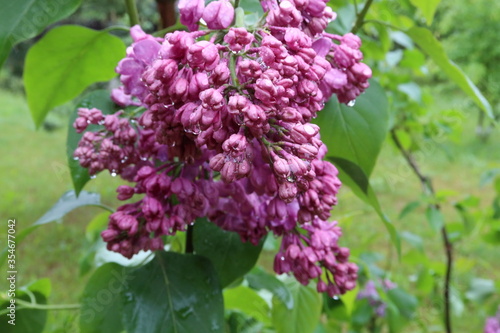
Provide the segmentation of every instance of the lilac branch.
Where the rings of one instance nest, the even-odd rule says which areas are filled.
[[[444,300],[444,319],[446,331],[448,333],[452,333],[450,294],[450,286],[453,262],[453,245],[450,241],[445,225],[443,225],[441,229],[441,233],[446,256],[447,260],[443,294]],[[425,192],[435,197],[435,192],[430,178],[424,175],[421,171],[412,154],[404,148],[393,128],[391,131],[391,138],[398,149],[400,151],[410,167],[418,178]],[[440,206],[436,204],[429,204],[429,207],[436,210],[440,210]]]

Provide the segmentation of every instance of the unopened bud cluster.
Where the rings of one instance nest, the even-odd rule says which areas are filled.
[[[133,183],[118,188],[118,199],[127,200],[136,195],[143,198],[134,203],[123,205],[111,216],[109,225],[102,235],[109,249],[130,257],[141,250],[158,250],[164,246],[162,236],[182,231],[198,218],[205,217],[225,230],[237,232],[243,240],[257,244],[269,231],[283,240],[275,261],[276,273],[291,273],[303,284],[317,278],[317,290],[333,296],[355,288],[358,266],[348,262],[349,250],[338,245],[341,229],[333,222],[327,222],[341,185],[335,166],[323,159],[327,151],[319,136],[319,127],[310,122],[334,93],[340,102],[349,103],[367,88],[371,69],[361,62],[360,39],[352,34],[341,36],[328,34],[323,31],[336,14],[321,0],[260,1],[267,15],[263,24],[254,28],[232,27],[235,13],[232,3],[226,0],[211,1],[206,7],[204,1],[180,0],[179,5],[181,20],[192,32],[176,31],[160,39],[147,34],[137,26],[132,28],[133,43],[116,68],[123,85],[111,94],[117,104],[143,106],[146,110],[137,118],[126,118],[122,112],[105,116],[97,109],[80,109],[75,128],[81,133],[90,124],[102,124],[103,130],[85,133],[75,153],[81,164],[94,174],[106,169]]]

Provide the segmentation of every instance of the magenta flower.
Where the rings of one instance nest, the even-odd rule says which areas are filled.
[[[300,283],[307,284],[313,279],[317,281],[317,290],[334,296],[355,288],[358,267],[349,261],[349,249],[338,245],[341,231],[336,222],[328,222],[341,185],[335,165],[323,160],[327,149],[319,136],[319,128],[310,122],[334,93],[343,104],[355,98],[367,88],[371,69],[361,62],[360,39],[351,34],[342,36],[325,33],[324,29],[335,16],[324,0],[266,0],[261,4],[268,13],[265,23],[251,31],[231,26],[234,18],[234,9],[228,0],[213,1],[205,7],[203,1],[182,1],[178,4],[182,22],[195,31],[201,16],[210,30],[188,32],[176,31],[158,39],[133,26],[131,31],[134,41],[116,68],[122,84],[111,96],[122,105],[139,105],[146,111],[131,116],[122,111],[105,116],[98,109],[80,109],[74,124],[76,131],[84,133],[74,156],[93,175],[105,170],[130,182],[117,188],[118,199],[133,202],[122,205],[110,218],[108,228],[101,234],[109,249],[130,257],[142,250],[162,250],[164,237],[183,231],[198,218],[205,217],[223,229],[238,233],[242,240],[257,244],[269,232],[284,239],[275,260],[275,272],[293,274]],[[212,30],[228,29],[223,38]],[[87,131],[90,123],[99,130]]]
[[[234,9],[231,3],[227,0],[218,0],[212,2],[208,4],[203,12],[203,19],[209,29],[217,30],[218,29],[224,29],[229,27],[233,21],[234,17]]]
[[[484,329],[484,333],[500,333],[500,308],[497,313],[494,317],[487,318]]]
[[[180,0],[178,4],[179,11],[180,17],[180,22],[187,26],[190,31],[194,31],[198,30],[198,23],[202,16],[205,6],[204,0]]]

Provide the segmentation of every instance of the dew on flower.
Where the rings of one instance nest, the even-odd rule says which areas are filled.
[[[324,159],[328,150],[320,139],[318,126],[311,123],[332,95],[342,103],[353,106],[356,98],[368,87],[371,69],[361,62],[360,40],[353,34],[339,35],[323,34],[334,14],[329,7],[303,6],[287,1],[278,6],[261,3],[268,14],[251,33],[242,27],[231,27],[235,10],[230,1],[213,1],[207,5],[211,10],[200,10],[198,6],[180,7],[181,22],[191,31],[175,31],[160,39],[142,32],[116,68],[127,100],[146,109],[135,119],[122,112],[104,116],[99,109],[80,108],[74,127],[80,133],[85,132],[75,152],[75,159],[93,175],[107,169],[113,177],[119,174],[131,184],[117,187],[118,200],[128,200],[137,196],[137,202],[120,207],[110,217],[108,227],[101,234],[109,249],[130,258],[141,250],[159,250],[164,248],[164,238],[185,230],[202,217],[225,230],[238,233],[242,240],[256,245],[269,233],[282,238],[281,246],[275,258],[274,269],[278,274],[290,273],[302,284],[318,279],[317,289],[333,297],[355,288],[358,267],[349,261],[349,249],[340,247],[337,242],[341,235],[340,226],[328,221],[341,185],[336,167]],[[316,242],[316,233],[321,233],[328,242]],[[331,39],[330,43],[314,44],[325,36]],[[87,129],[89,124],[101,126],[96,132]],[[333,277],[326,282],[317,278],[323,274]],[[202,22],[210,30],[197,31]],[[225,29],[223,38],[215,38],[221,29]]]

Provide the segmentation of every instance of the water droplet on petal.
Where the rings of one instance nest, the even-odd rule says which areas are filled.
[[[143,161],[146,161],[147,159],[147,157],[140,156],[142,157],[139,158]]]
[[[352,100],[348,102],[347,105],[347,106],[351,107],[355,106],[356,100]]]

